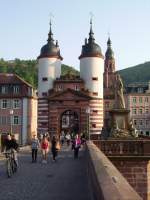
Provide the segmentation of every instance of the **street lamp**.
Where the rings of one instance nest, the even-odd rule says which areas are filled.
[[[12,121],[13,113],[13,109],[10,109],[10,134],[12,134]]]
[[[87,118],[87,126],[88,136],[88,140],[90,140],[90,107],[88,107],[86,108]]]

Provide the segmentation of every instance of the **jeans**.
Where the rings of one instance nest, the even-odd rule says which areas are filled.
[[[74,150],[74,158],[78,158],[79,147],[75,147]]]
[[[36,162],[37,158],[37,153],[38,149],[32,149],[32,162]]]

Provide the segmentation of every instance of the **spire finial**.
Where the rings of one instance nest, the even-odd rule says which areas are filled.
[[[92,12],[90,12],[90,27],[89,38],[89,42],[94,42],[94,40],[95,40],[93,35],[94,35],[92,27],[93,21],[93,16],[94,16]]]
[[[108,37],[107,46],[110,47],[111,47],[111,43],[112,43],[110,39],[110,32],[108,32]]]
[[[50,24],[49,22],[50,26],[50,30],[48,36],[48,41],[47,39],[48,42],[53,41],[54,41],[53,37],[52,28],[52,19],[53,15],[54,14],[50,13]]]
[[[93,16],[94,16],[92,12],[90,12],[90,32],[93,33],[92,26],[93,20]]]

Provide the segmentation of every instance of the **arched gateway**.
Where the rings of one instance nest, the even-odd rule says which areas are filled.
[[[60,135],[62,130],[67,131],[71,131],[83,133],[90,133],[90,138],[97,139],[100,133],[103,126],[103,80],[104,58],[100,46],[95,42],[94,33],[92,29],[92,22],[91,20],[90,27],[89,37],[82,46],[81,53],[79,57],[80,61],[80,75],[74,75],[70,73],[64,74],[66,75],[61,75],[61,60],[63,59],[60,53],[60,49],[57,41],[54,42],[52,30],[50,25],[50,31],[48,35],[47,43],[41,49],[40,55],[38,57],[38,133],[47,132],[51,135],[55,134]],[[90,111],[88,114],[86,111],[88,107]]]
[[[75,111],[71,110],[67,110],[65,111],[61,114],[60,121],[60,130],[61,132],[64,131],[64,133],[68,133],[66,132],[73,133],[79,133],[79,114]]]

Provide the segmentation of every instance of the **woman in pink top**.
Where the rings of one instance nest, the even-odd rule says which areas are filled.
[[[75,136],[74,145],[74,158],[78,158],[78,154],[81,143],[81,141],[78,134]]]
[[[42,159],[42,163],[47,163],[47,157],[49,149],[49,143],[46,137],[44,136],[41,142],[42,158],[43,160]]]

